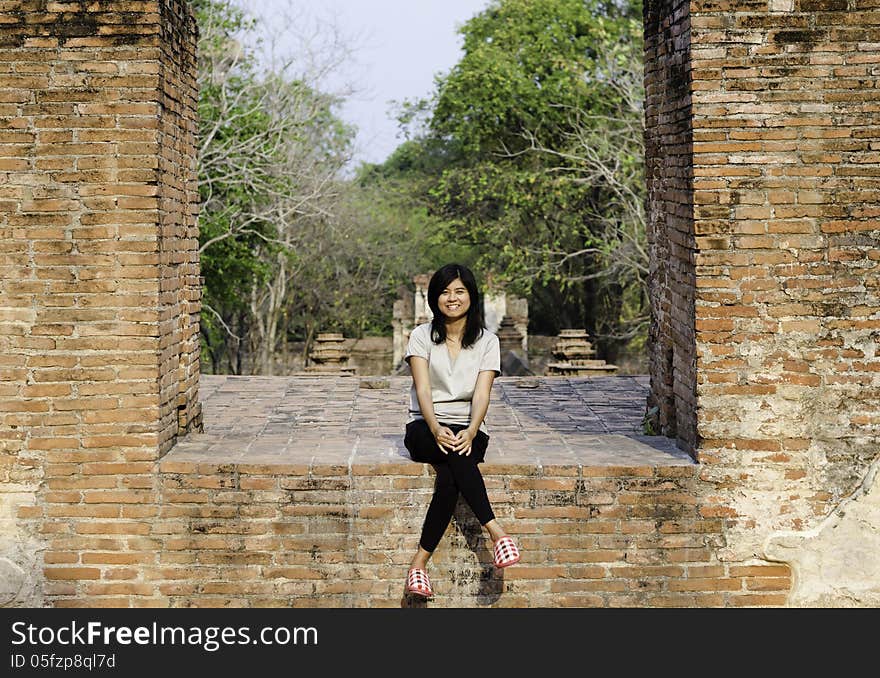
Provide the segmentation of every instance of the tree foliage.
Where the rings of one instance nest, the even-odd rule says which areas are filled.
[[[341,45],[330,43],[321,65],[295,59],[266,65],[257,58],[258,25],[230,0],[199,0],[194,3],[200,28],[199,59],[199,126],[200,252],[204,283],[202,329],[204,363],[213,371],[271,374],[290,340],[305,340],[306,348],[317,331],[340,330],[351,336],[390,329],[394,291],[413,274],[404,270],[411,242],[399,236],[404,224],[375,213],[381,201],[370,202],[369,191],[341,175],[350,155],[354,130],[336,115],[339,98],[320,90],[328,66],[338,61]],[[398,245],[388,252],[389,241]]]
[[[643,118],[641,4],[575,0],[497,0],[462,27],[464,56],[448,74],[438,79],[433,99],[405,105],[401,118],[404,124],[427,117],[427,123],[403,151],[393,155],[378,174],[410,178],[411,187],[446,226],[442,246],[467,246],[477,253],[477,265],[507,284],[508,288],[531,296],[536,317],[587,327],[610,357],[631,342],[643,341],[648,313],[644,279],[647,262],[644,244]],[[553,313],[537,308],[548,303]]]
[[[551,334],[564,327],[586,327],[598,342],[603,357],[613,361],[620,350],[637,351],[645,336],[647,313],[644,201],[641,6],[636,0],[496,0],[462,27],[464,54],[452,71],[437,79],[432,98],[404,103],[399,117],[407,138],[383,164],[362,166],[353,179],[342,172],[350,156],[354,131],[337,116],[340,97],[323,91],[327,68],[291,59],[266,66],[253,48],[260,27],[230,0],[193,0],[199,24],[199,128],[200,250],[204,284],[202,324],[204,365],[211,371],[271,374],[290,341],[309,341],[318,331],[337,330],[349,336],[390,333],[393,300],[415,273],[425,273],[453,259],[469,265],[512,292],[529,296],[532,331]],[[330,42],[323,55],[327,64],[339,63],[341,46]]]

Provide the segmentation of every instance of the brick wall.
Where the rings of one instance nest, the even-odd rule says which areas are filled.
[[[747,2],[690,2],[690,35],[695,291],[696,404],[698,456],[715,502],[736,527],[721,555],[729,560],[763,554],[763,542],[777,530],[810,530],[863,482],[880,443],[880,358],[877,353],[880,305],[878,293],[878,140],[877,77],[880,66],[880,4],[874,0],[754,0]],[[670,33],[679,20],[668,3],[649,3],[655,12],[668,9],[660,24]],[[651,364],[660,397],[669,377],[657,359]],[[657,290],[660,318],[666,318],[665,291]],[[668,101],[658,98],[653,105],[659,120]],[[655,147],[653,163],[662,162],[666,147]],[[682,374],[682,388],[690,388],[689,376]]]
[[[408,463],[291,465],[176,461],[173,454],[160,461],[160,503],[157,515],[128,516],[129,550],[113,551],[74,570],[77,581],[65,592],[57,589],[51,604],[60,607],[286,607],[293,606],[370,607],[421,604],[404,596],[403,583],[432,490],[433,474],[426,465]],[[792,575],[786,565],[759,563],[723,563],[714,554],[724,542],[724,519],[707,515],[696,495],[700,484],[697,465],[661,467],[598,467],[485,464],[486,483],[496,514],[523,546],[523,561],[501,572],[491,565],[490,546],[472,513],[462,503],[429,568],[437,596],[430,606],[576,607],[661,606],[772,606],[784,604]],[[110,524],[93,518],[80,524],[112,541]]]
[[[708,480],[715,482],[742,526],[731,551],[736,554],[758,553],[768,530],[808,530],[860,484],[880,447],[880,358],[876,350],[880,320],[878,221],[880,117],[875,98],[880,58],[880,3],[837,0],[773,0],[737,5],[737,12],[713,2],[692,5],[695,209],[698,236],[697,264],[716,267],[701,273],[697,296],[697,337],[701,455]],[[727,490],[734,477],[742,487]]]
[[[160,428],[164,433],[160,441],[160,453],[173,446],[176,435],[201,426],[201,413],[198,395],[200,341],[199,328],[200,296],[197,213],[198,204],[196,135],[197,131],[196,113],[198,104],[196,50],[197,25],[185,0],[160,4],[159,45],[160,102],[162,111],[157,159],[160,176],[159,209],[159,244]]]
[[[91,3],[22,1],[3,3],[4,19],[0,27],[0,248],[0,340],[2,475],[0,544],[7,576],[3,603],[39,605],[42,595],[76,590],[75,581],[119,557],[118,551],[132,544],[126,518],[153,510],[153,463],[196,415],[197,354],[195,206],[192,167],[194,89],[191,76],[182,75],[192,64],[194,25],[184,0]],[[87,520],[106,520],[106,530],[95,530]],[[39,574],[44,563],[45,588]]]
[[[690,3],[686,0],[646,0],[644,4],[645,39],[646,143],[646,169],[648,204],[647,232],[650,260],[649,287],[652,313],[649,335],[649,361],[653,392],[648,406],[660,408],[656,418],[658,432],[677,439],[679,446],[693,453],[696,442],[696,373],[694,296],[696,285],[692,158],[693,135],[690,90]]]

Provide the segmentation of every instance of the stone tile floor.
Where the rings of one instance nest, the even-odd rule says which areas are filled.
[[[270,377],[202,374],[199,381],[205,433],[192,433],[180,440],[164,460],[261,464],[355,464],[409,461],[403,440],[411,379],[407,377],[305,376]],[[692,464],[692,459],[669,438],[643,435],[641,427],[649,385],[648,376],[613,376],[588,378],[550,377],[501,377],[496,379],[486,422],[491,440],[485,464],[500,463],[511,464],[593,466],[654,466]]]

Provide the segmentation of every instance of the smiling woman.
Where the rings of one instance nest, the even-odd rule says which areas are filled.
[[[500,568],[516,564],[520,557],[517,546],[495,519],[478,465],[484,460],[489,438],[485,422],[493,381],[500,372],[500,350],[498,337],[485,328],[478,289],[473,272],[459,264],[447,264],[434,273],[428,285],[428,303],[434,315],[433,320],[416,327],[411,334],[406,356],[413,376],[405,445],[414,461],[432,464],[437,474],[434,492],[424,523],[418,549],[412,560],[407,578],[407,592],[428,598],[434,594],[426,570],[427,562],[439,543],[451,518],[460,492],[470,506],[482,526],[488,530],[494,543],[494,564]]]

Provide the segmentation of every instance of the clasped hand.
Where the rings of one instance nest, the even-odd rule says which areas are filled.
[[[434,434],[435,440],[442,451],[447,454],[451,451],[456,452],[460,455],[470,455],[472,444],[475,434],[468,428],[463,429],[456,434],[450,429],[444,426],[440,426]]]

